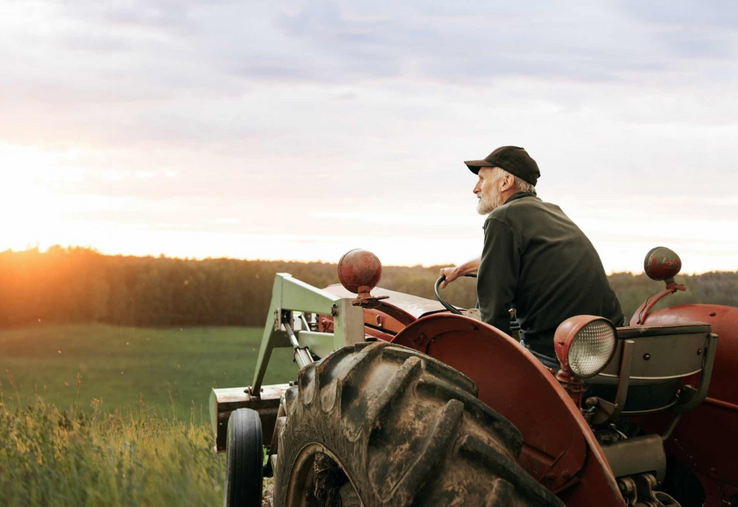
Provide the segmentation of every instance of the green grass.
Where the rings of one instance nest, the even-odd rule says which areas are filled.
[[[0,330],[0,506],[193,506],[222,504],[225,456],[214,453],[207,406],[211,388],[246,386],[252,381],[262,330],[254,328],[223,328],[145,329],[95,325],[42,325],[10,330]],[[266,383],[285,382],[295,378],[297,371],[290,350],[276,350],[266,375]]]
[[[11,408],[0,402],[0,505],[9,507],[20,506],[201,506],[222,504],[225,459],[211,451],[212,440],[206,425],[164,417],[141,404],[120,414],[102,412],[95,402],[89,411],[79,411],[78,407],[62,410],[37,398],[32,404],[24,408]]]
[[[42,325],[10,330],[0,330],[0,389],[7,405],[21,407],[35,402],[36,396],[61,408],[66,408],[76,403],[80,410],[88,410],[94,399],[102,411],[115,412],[131,407],[142,401],[150,407],[157,408],[179,419],[199,422],[208,420],[208,402],[211,388],[245,386],[251,384],[262,333],[260,328],[215,327],[162,329],[118,327],[105,325],[87,324],[83,325]],[[292,359],[291,350],[281,349],[274,352],[266,377],[266,383],[285,382],[296,378],[297,368]]]

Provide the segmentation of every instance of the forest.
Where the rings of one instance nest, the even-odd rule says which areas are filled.
[[[37,249],[0,252],[0,327],[14,327],[37,323],[101,323],[125,326],[166,327],[179,326],[262,326],[265,322],[275,273],[287,273],[318,288],[338,282],[336,264],[226,259],[198,260],[158,257],[109,256],[87,248],[66,248],[55,246],[42,253]],[[738,306],[738,272],[712,272],[696,275],[678,275],[676,280],[688,289],[665,299],[668,305],[703,302]],[[433,284],[441,266],[421,267],[384,266],[380,287],[434,299]],[[663,283],[650,280],[643,274],[615,273],[609,276],[610,284],[619,297],[625,313],[628,318],[644,299],[663,288]],[[444,292],[447,301],[469,308],[475,304],[474,280],[468,279],[450,285]]]

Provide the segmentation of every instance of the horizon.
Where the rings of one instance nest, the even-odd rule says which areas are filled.
[[[184,257],[168,255],[162,253],[141,255],[118,253],[106,253],[92,246],[74,245],[57,245],[42,248],[38,245],[29,245],[22,249],[10,249],[0,250],[0,254],[8,252],[19,254],[35,252],[45,254],[54,249],[60,249],[64,251],[81,250],[107,257],[123,257],[164,259],[194,261],[219,260],[229,260],[249,262],[272,262],[304,264],[318,263],[332,265],[337,265],[340,255],[335,261],[315,259],[317,260],[273,259],[219,256],[197,257]],[[382,268],[420,268],[427,269],[432,268],[445,267],[445,264],[387,264],[382,261]],[[697,276],[708,273],[738,273],[738,269],[734,270],[716,270],[701,272],[694,272],[681,270],[677,276]],[[630,274],[634,276],[646,275],[642,268],[640,271],[606,271],[607,276],[622,274]]]

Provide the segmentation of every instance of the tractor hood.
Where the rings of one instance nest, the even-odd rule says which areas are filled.
[[[389,297],[384,302],[402,310],[417,319],[430,314],[447,310],[437,301],[386,289],[380,287],[376,287],[371,291],[372,295],[377,297],[384,296]],[[356,294],[352,293],[347,290],[340,284],[335,284],[324,288],[325,291],[343,298],[356,298]]]

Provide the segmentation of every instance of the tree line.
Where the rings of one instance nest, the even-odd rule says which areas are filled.
[[[132,326],[264,326],[270,301],[274,275],[282,271],[316,287],[324,287],[338,282],[336,264],[224,259],[195,260],[157,257],[108,256],[87,248],[66,248],[55,246],[44,252],[34,249],[18,252],[0,252],[0,327],[11,327],[37,323],[78,323],[93,322]],[[678,276],[677,280],[689,289],[666,299],[667,305],[703,302],[738,306],[738,272],[712,272],[699,275]],[[441,266],[423,267],[385,266],[380,284],[384,288],[434,299],[433,286]],[[644,299],[663,288],[663,283],[650,280],[644,274],[616,273],[609,276],[610,283],[620,299],[625,314],[629,317]],[[474,281],[467,279],[452,284],[442,292],[448,301],[464,307],[473,307],[476,299]]]

